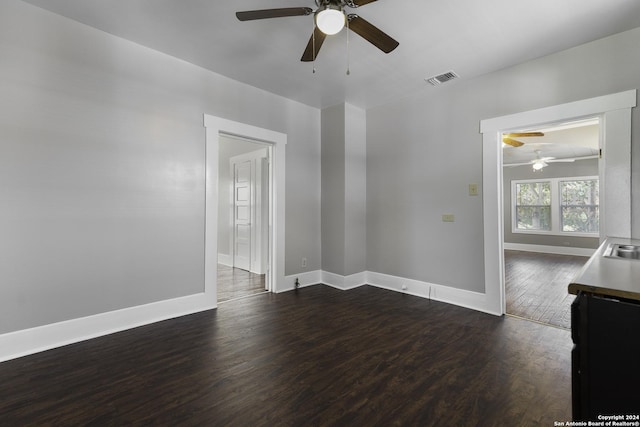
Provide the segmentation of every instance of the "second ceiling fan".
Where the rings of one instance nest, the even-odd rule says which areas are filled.
[[[524,132],[520,133],[509,133],[503,134],[502,142],[513,147],[519,147],[525,144],[524,143],[513,138],[532,137],[540,137],[544,136],[544,132]]]
[[[295,7],[257,10],[236,12],[237,18],[241,21],[245,21],[283,17],[314,15],[315,27],[311,37],[302,56],[301,61],[309,62],[315,60],[326,37],[340,32],[345,26],[387,54],[392,51],[399,45],[397,41],[355,13],[345,13],[345,8],[357,8],[378,0],[314,0],[318,9],[314,10],[308,7]]]

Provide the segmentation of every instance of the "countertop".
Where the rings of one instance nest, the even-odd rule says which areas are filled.
[[[640,245],[640,240],[617,238],[607,238],[600,246],[596,252],[569,285],[568,290],[570,294],[576,294],[581,291],[607,296],[636,300],[640,301],[640,260],[608,257],[602,256],[610,244],[617,244]]]

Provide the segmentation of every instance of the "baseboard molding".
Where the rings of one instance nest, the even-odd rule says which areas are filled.
[[[217,261],[218,263],[229,267],[233,267],[233,261],[231,255],[222,253],[218,253]]]
[[[510,250],[552,254],[567,255],[591,257],[595,253],[597,249],[558,246],[542,245],[528,244],[510,243],[504,242],[504,250]]]
[[[353,289],[357,287],[361,286],[367,283],[367,272],[362,272],[346,276],[344,276],[324,271],[322,273],[322,283],[333,287],[342,290],[346,290]]]
[[[216,308],[216,304],[203,293],[104,313],[0,335],[0,362],[18,358],[43,351],[153,323],[198,312]],[[376,287],[434,300],[493,314],[500,315],[489,310],[485,294],[379,273],[367,271],[345,276],[320,270],[285,276],[285,286],[279,287],[278,293],[294,290],[297,278],[301,287],[323,284],[345,291],[367,284]]]
[[[194,295],[137,306],[42,326],[0,335],[0,362],[17,358],[86,340],[161,321],[211,309],[216,308],[216,303],[207,298],[205,293]]]
[[[451,304],[495,315],[502,315],[490,309],[486,294],[405,278],[367,271],[347,276],[343,276],[325,271],[318,270],[313,272],[287,276],[287,287],[284,291],[293,290],[296,276],[300,281],[301,287],[322,284],[346,291],[360,286],[367,285]]]
[[[299,281],[300,287],[305,287],[322,283],[322,270],[316,270],[309,272],[305,272],[287,276],[285,276],[285,286],[279,287],[278,293],[283,292],[294,290],[295,288],[296,279]]]
[[[487,313],[495,315],[501,315],[488,308],[487,299],[486,294],[451,287],[417,280],[404,278],[375,272],[367,272],[367,284],[380,288],[390,290],[428,299],[446,303]]]
[[[307,272],[291,275],[285,277],[286,286],[280,291],[284,292],[296,289],[295,288],[295,282],[298,278],[301,287],[305,287],[319,284],[323,284],[329,286],[342,290],[349,290],[366,284],[366,271],[348,276],[343,276],[329,272],[320,270],[310,272]]]
[[[217,262],[219,264],[229,267],[233,268],[234,267],[233,262],[233,257],[230,255],[222,253],[218,253]],[[262,275],[260,274],[266,274],[266,271],[261,270],[257,269],[259,270],[250,270],[251,273]]]

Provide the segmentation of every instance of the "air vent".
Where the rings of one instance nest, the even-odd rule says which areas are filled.
[[[424,79],[432,85],[436,86],[440,84],[444,83],[457,78],[459,77],[455,72],[451,71],[432,77]]]

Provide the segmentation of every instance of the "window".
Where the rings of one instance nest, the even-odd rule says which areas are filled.
[[[516,228],[519,230],[551,230],[551,197],[550,182],[524,182],[522,183],[516,183],[516,210],[515,208]]]
[[[599,232],[599,182],[598,177],[580,177],[578,178],[553,178],[537,180],[524,180],[512,181],[512,232],[517,233],[526,233],[583,236],[597,236]]]
[[[599,188],[597,179],[592,179],[588,180],[560,181],[561,193],[561,211],[562,231],[565,232],[597,233],[599,229]]]

